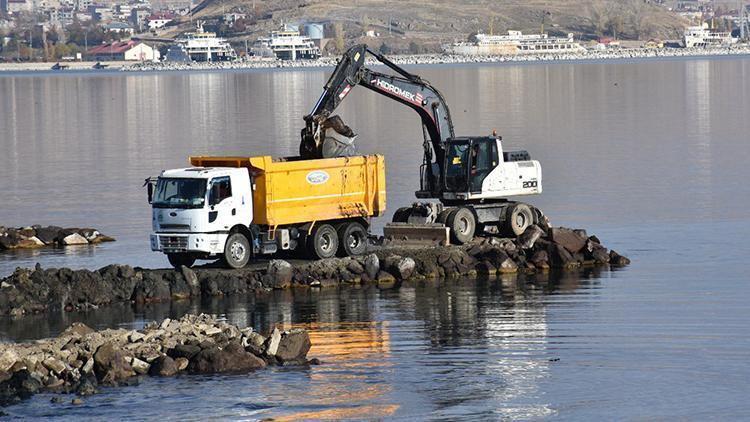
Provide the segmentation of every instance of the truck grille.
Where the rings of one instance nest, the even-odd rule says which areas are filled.
[[[188,243],[188,238],[185,236],[159,236],[159,239],[162,250],[170,252],[182,252],[187,251]]]

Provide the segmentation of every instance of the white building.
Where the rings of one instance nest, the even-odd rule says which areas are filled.
[[[172,19],[162,18],[152,18],[154,19],[149,18],[148,22],[148,26],[149,30],[153,30],[157,29],[162,28],[168,23],[172,21]]]

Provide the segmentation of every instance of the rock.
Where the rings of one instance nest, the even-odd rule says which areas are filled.
[[[94,362],[94,371],[100,383],[114,385],[120,382],[127,379],[135,374],[132,368],[123,355],[122,351],[116,349],[112,342],[107,342],[99,347],[93,356]]]
[[[551,229],[551,240],[556,243],[564,247],[569,252],[573,254],[577,253],[583,249],[586,245],[588,238],[573,230],[567,228],[557,227]]]
[[[396,279],[393,275],[387,272],[383,271],[379,271],[376,277],[376,279],[379,284],[382,283],[393,283],[397,280]]]
[[[95,386],[90,380],[84,379],[79,385],[75,393],[81,396],[85,396],[92,395],[97,393]]]
[[[57,238],[58,234],[62,229],[61,227],[51,226],[47,226],[49,227],[44,227],[36,229],[36,237],[46,245],[50,245],[54,243],[56,238]]]
[[[309,335],[306,330],[297,329],[282,333],[275,355],[277,359],[283,363],[286,362],[302,362],[304,361],[311,346]]]
[[[94,366],[94,361],[93,357],[88,359],[84,365],[82,366],[81,371],[84,374],[90,374],[93,372]]]
[[[611,265],[616,266],[626,266],[630,264],[630,260],[626,257],[621,255],[612,249],[609,254],[609,261]]]
[[[273,357],[276,353],[281,339],[281,335],[280,331],[275,327],[273,331],[267,340],[266,354]]]
[[[180,271],[184,278],[191,291],[191,295],[196,295],[200,290],[200,284],[198,280],[197,276],[193,270],[183,265],[180,269]]]
[[[75,322],[72,324],[61,333],[59,337],[73,336],[78,337],[84,336],[91,333],[95,332],[95,330],[82,323],[78,322]]]
[[[85,402],[82,399],[78,398],[74,398],[71,400],[71,404],[74,405],[81,405]]]
[[[220,328],[216,327],[209,327],[203,331],[206,336],[214,336],[222,333],[222,330]]]
[[[150,368],[150,364],[140,359],[134,357],[131,361],[131,366],[136,373],[140,375],[144,375],[148,373],[149,373]]]
[[[185,358],[189,360],[193,358],[197,354],[200,352],[201,348],[197,345],[181,344],[177,344],[173,349],[168,350],[167,355],[174,359]]]
[[[533,263],[536,268],[543,269],[549,269],[550,265],[548,253],[544,250],[539,250],[534,253],[531,259],[531,263]]]
[[[378,256],[373,253],[366,256],[364,260],[364,265],[366,274],[368,275],[370,279],[376,279],[380,270],[380,262]]]
[[[503,261],[502,261],[498,267],[498,271],[503,274],[516,273],[518,269],[518,266],[512,259],[508,258]]]
[[[362,274],[366,271],[365,270],[364,266],[357,261],[353,259],[347,263],[346,268],[347,270],[353,274],[358,275]]]
[[[551,257],[550,261],[552,266],[558,268],[567,268],[567,269],[576,267],[578,263],[568,249],[561,245],[557,243],[553,243],[551,247]]]
[[[415,261],[411,258],[407,257],[405,258],[401,258],[390,268],[397,279],[401,280],[405,280],[409,279],[414,272],[416,265]]]
[[[149,371],[149,375],[153,376],[170,377],[176,374],[180,370],[174,360],[170,357],[165,355],[158,358],[151,364]]]
[[[0,383],[0,405],[7,405],[18,401],[27,399],[40,390],[43,386],[40,380],[35,377],[27,370],[22,370],[15,373],[8,379]]]
[[[477,269],[477,274],[481,275],[490,276],[494,275],[497,273],[497,269],[491,262],[487,261],[481,261],[478,265],[477,263],[476,271]]]
[[[141,341],[145,338],[146,335],[140,332],[136,331],[131,331],[128,337],[128,341],[132,343],[135,343]]]
[[[90,242],[92,241],[99,236],[100,236],[100,232],[94,229],[89,228],[86,228],[78,230],[78,233],[88,241]]]
[[[215,373],[238,372],[246,372],[266,366],[265,362],[257,356],[247,352],[237,343],[231,343],[225,348],[213,347],[201,350],[190,362],[188,366],[188,370],[193,373]]]
[[[59,404],[64,402],[63,398],[58,396],[55,396],[49,401],[54,404]]]
[[[52,357],[49,357],[43,361],[43,365],[48,369],[59,375],[63,373],[66,369],[66,365],[62,362]]]
[[[13,365],[20,359],[19,355],[12,349],[7,349],[0,354],[0,371],[4,372],[8,372]]]
[[[92,244],[97,244],[105,242],[112,242],[116,240],[115,238],[105,235],[101,234],[97,235],[94,239],[89,242]]]
[[[282,260],[271,260],[268,265],[267,272],[269,287],[280,289],[288,288],[291,284],[293,276],[293,267],[289,262]]]
[[[527,227],[523,234],[517,238],[517,242],[519,246],[523,249],[529,249],[533,248],[536,241],[545,234],[543,230],[538,226],[536,225],[532,225]]]
[[[73,233],[64,237],[61,242],[62,245],[84,245],[89,243],[86,238],[77,233]]]
[[[180,358],[175,359],[175,364],[177,365],[178,371],[182,371],[186,369],[187,368],[189,364],[189,360],[188,359],[183,357],[178,357]]]

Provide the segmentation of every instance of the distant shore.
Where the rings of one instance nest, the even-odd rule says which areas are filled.
[[[677,48],[657,49],[638,48],[633,49],[589,50],[577,53],[501,56],[439,54],[397,55],[388,56],[394,63],[405,65],[476,64],[491,63],[554,62],[608,60],[621,60],[647,58],[675,58],[733,56],[750,56],[750,45],[744,45],[720,48],[704,48],[682,49]],[[166,62],[144,62],[132,63],[120,61],[100,62],[110,71],[134,71],[138,72],[161,71],[197,71],[259,69],[283,69],[332,67],[336,65],[338,56],[309,60],[288,61],[264,59],[227,62],[196,62],[188,63]],[[0,63],[0,73],[11,72],[52,71],[53,62],[36,62],[32,63]],[[55,71],[62,74],[69,71],[78,71],[89,70],[94,71],[93,67],[96,62],[61,62],[67,69]]]

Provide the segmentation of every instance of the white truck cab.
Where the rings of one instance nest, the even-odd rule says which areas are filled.
[[[191,266],[197,258],[208,258],[224,254],[227,240],[232,229],[237,226],[249,228],[252,223],[253,213],[253,201],[251,181],[247,168],[211,168],[195,167],[163,171],[157,179],[152,198],[152,224],[153,232],[150,237],[151,249],[166,253],[171,264],[177,267],[181,265]],[[238,260],[247,262],[245,258],[252,254],[251,245],[237,245],[234,252]]]

